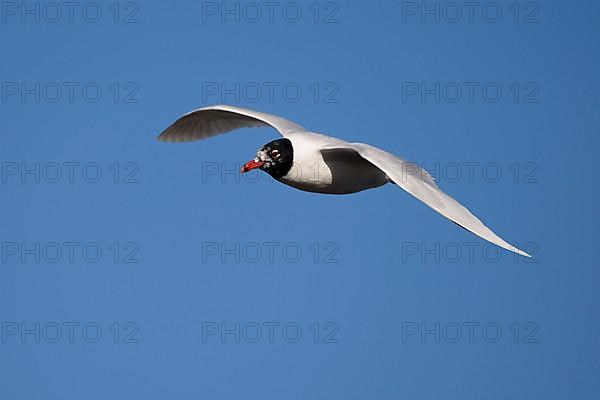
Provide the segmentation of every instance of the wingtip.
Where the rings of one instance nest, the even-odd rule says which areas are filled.
[[[533,258],[531,257],[533,256],[528,253],[513,246],[508,250],[510,250],[520,255],[530,258]]]
[[[170,134],[170,128],[167,128],[167,129],[160,133],[156,138],[157,141],[162,142],[175,142],[179,141],[175,135]]]

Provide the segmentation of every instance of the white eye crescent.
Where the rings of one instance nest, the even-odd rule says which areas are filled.
[[[278,150],[273,150],[270,152],[270,156],[274,158],[278,158],[279,156],[280,155]]]

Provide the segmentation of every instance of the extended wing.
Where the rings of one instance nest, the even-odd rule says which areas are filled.
[[[231,131],[240,128],[266,126],[270,126],[277,130],[284,137],[289,133],[301,131],[305,131],[304,128],[284,118],[239,107],[224,105],[217,105],[198,109],[186,114],[180,118],[158,136],[158,140],[168,142],[186,142],[204,139]]]
[[[372,146],[361,143],[350,143],[346,145],[328,147],[328,151],[337,148],[349,148],[354,150],[362,157],[387,174],[392,181],[442,215],[473,233],[503,248],[524,256],[531,257],[529,254],[506,242],[485,225],[464,206],[441,190],[435,183],[432,177],[423,169],[394,155]]]

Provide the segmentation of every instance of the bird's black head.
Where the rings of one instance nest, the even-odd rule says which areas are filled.
[[[244,173],[254,169],[258,168],[270,174],[273,178],[278,179],[286,175],[291,169],[293,165],[293,149],[291,141],[287,138],[283,138],[265,144],[257,153],[255,158],[245,164],[242,168],[241,172]]]

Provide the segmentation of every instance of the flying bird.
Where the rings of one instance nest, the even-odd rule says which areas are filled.
[[[442,191],[428,172],[414,164],[378,148],[364,143],[351,143],[326,135],[309,131],[301,126],[282,117],[230,105],[215,105],[194,110],[182,116],[158,136],[158,140],[168,142],[187,142],[205,139],[240,128],[269,126],[277,130],[282,137],[263,145],[254,158],[243,165],[241,172],[245,173],[254,169],[261,169],[278,181],[304,191],[328,194],[350,194],[392,183],[400,187],[436,211],[465,229],[496,245],[524,256],[532,256],[505,241],[497,235],[460,203]]]

